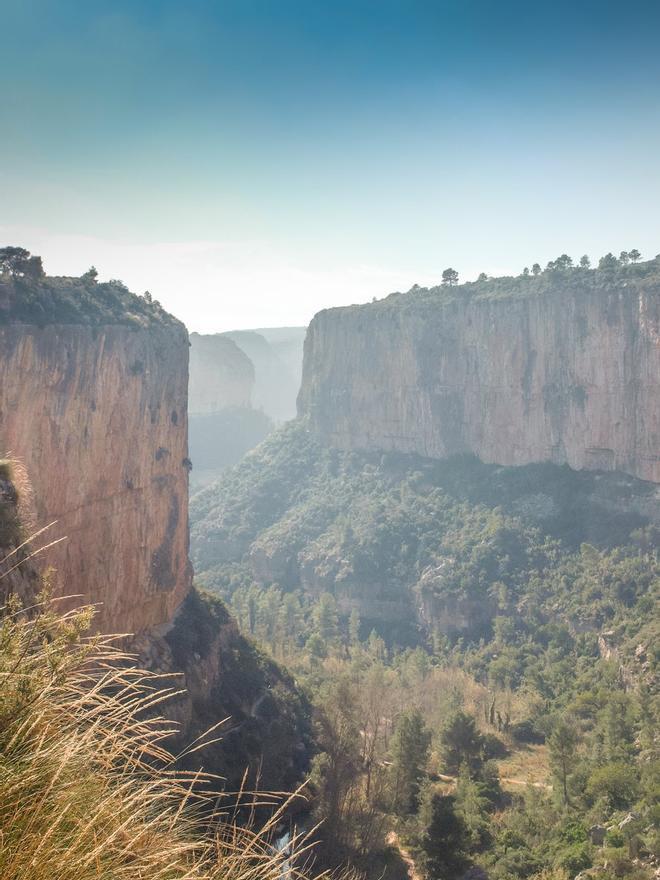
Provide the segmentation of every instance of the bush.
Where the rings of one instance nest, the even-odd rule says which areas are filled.
[[[595,770],[589,778],[587,786],[587,793],[592,799],[604,798],[612,810],[625,810],[633,804],[639,793],[639,784],[638,775],[634,767],[621,763],[609,763]]]
[[[612,828],[607,831],[605,839],[608,846],[615,848],[622,848],[625,844],[625,839],[623,833],[617,828]]]
[[[517,743],[524,744],[543,744],[546,738],[531,719],[526,719],[511,725],[510,732],[513,738]]]
[[[592,860],[588,844],[584,843],[575,843],[561,851],[558,855],[555,862],[555,867],[562,868],[574,876],[581,871],[592,866]]]

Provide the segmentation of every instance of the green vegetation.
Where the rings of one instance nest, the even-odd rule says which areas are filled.
[[[239,633],[223,602],[213,595],[193,590],[187,597],[166,637],[172,653],[175,669],[185,672],[188,692],[192,701],[192,718],[184,737],[177,738],[181,748],[221,720],[226,719],[219,732],[220,740],[205,748],[203,756],[204,767],[223,777],[226,790],[235,791],[245,782],[251,789],[257,786],[272,791],[289,791],[295,789],[308,771],[311,748],[310,709],[291,677],[270,658]],[[213,676],[217,683],[209,690],[204,679]],[[187,764],[192,771],[197,768],[199,755]]]
[[[40,257],[32,256],[25,249],[14,247],[0,248],[0,324],[13,323],[35,324],[39,326],[55,323],[97,326],[103,324],[123,324],[137,329],[155,324],[180,324],[147,293],[141,297],[133,293],[119,280],[98,283],[96,271],[93,267],[81,277],[45,276]]]
[[[297,421],[284,427],[192,501],[192,545],[200,582],[225,598],[243,630],[291,670],[310,698],[317,754],[313,762],[314,818],[326,820],[318,833],[323,864],[351,863],[372,876],[400,877],[406,852],[425,876],[454,880],[469,863],[486,870],[491,878],[573,877],[581,871],[598,870],[600,878],[651,877],[657,797],[657,600],[660,572],[656,487],[619,474],[577,473],[551,464],[512,468],[484,465],[471,457],[435,462],[413,456],[346,453],[324,447]]]
[[[592,269],[589,257],[585,255],[575,264],[570,256],[563,254],[555,260],[550,261],[544,270],[537,262],[517,276],[488,277],[485,273],[481,273],[476,281],[458,284],[458,272],[449,268],[443,273],[441,285],[433,288],[423,288],[416,285],[406,293],[394,293],[368,308],[409,307],[418,307],[423,304],[430,306],[469,299],[478,300],[494,300],[553,295],[571,291],[571,295],[578,297],[596,292],[604,295],[620,291],[622,286],[640,292],[657,290],[660,279],[660,257],[640,263],[641,254],[635,248],[629,252],[622,252],[619,258],[609,253],[599,260],[597,268]]]

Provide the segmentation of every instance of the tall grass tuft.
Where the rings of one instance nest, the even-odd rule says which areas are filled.
[[[283,876],[301,876],[290,856],[276,853],[270,841],[283,807],[259,833],[234,822],[231,812],[219,813],[215,796],[197,794],[200,774],[181,773],[165,744],[174,726],[158,715],[160,703],[173,691],[155,674],[134,668],[109,637],[86,635],[92,615],[90,608],[64,614],[47,602],[26,614],[12,604],[2,612],[0,624],[0,880],[185,880],[279,880]]]

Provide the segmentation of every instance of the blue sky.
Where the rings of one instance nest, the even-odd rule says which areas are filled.
[[[121,277],[136,290],[148,289],[196,331],[307,322],[318,309],[435,281],[449,264],[468,279],[480,272],[515,272],[565,251],[576,256],[637,247],[648,257],[660,252],[660,2],[531,2],[379,0],[257,0],[170,2],[166,0],[0,0],[3,37],[0,67],[4,106],[0,128],[0,239],[42,252],[49,271],[76,274],[95,262],[103,277]]]

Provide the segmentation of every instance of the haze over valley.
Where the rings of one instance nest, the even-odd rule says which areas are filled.
[[[6,105],[1,143],[0,318],[0,880],[659,880],[660,309],[659,156],[660,13],[654,4],[473,2],[171,2],[1,2]]]

